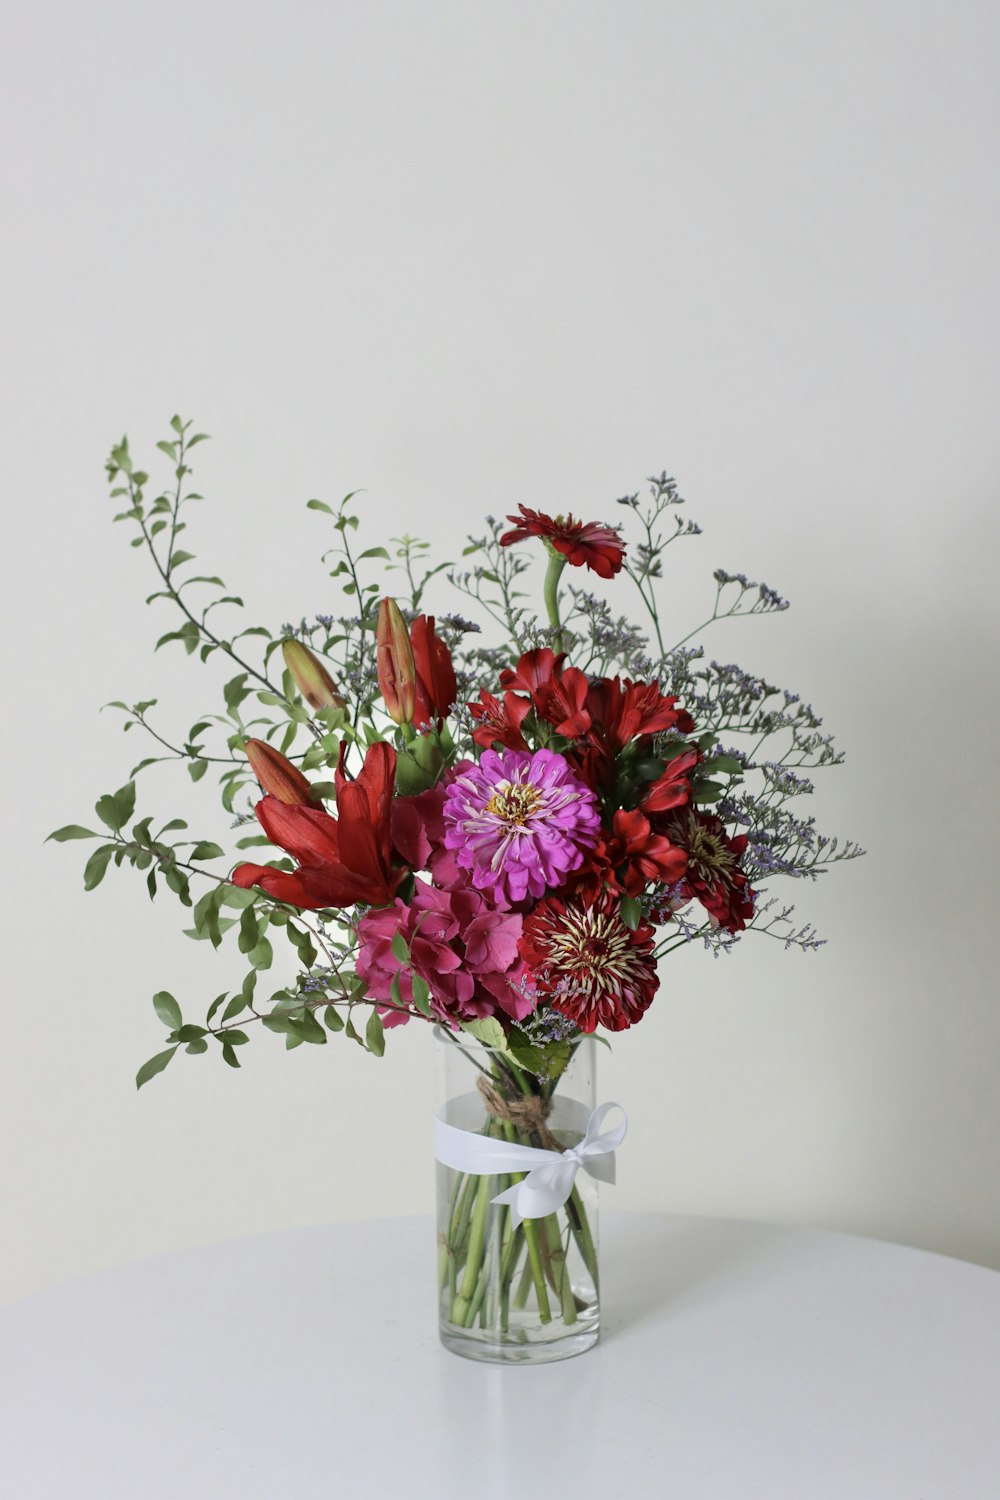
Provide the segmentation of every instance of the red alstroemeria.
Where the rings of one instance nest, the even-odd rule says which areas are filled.
[[[480,702],[469,704],[471,714],[476,723],[471,736],[476,743],[487,750],[498,744],[514,750],[528,750],[528,745],[521,731],[521,725],[531,709],[531,703],[512,692],[505,692],[502,702],[493,695],[480,689]]]
[[[440,721],[448,714],[456,701],[457,693],[456,677],[449,649],[435,634],[435,618],[420,614],[411,624],[410,637],[416,676],[413,722],[418,725],[429,724],[434,720]]]
[[[500,678],[501,685],[504,689],[528,694],[533,702],[536,694],[550,684],[554,675],[561,670],[566,659],[566,653],[557,654],[547,647],[534,649],[521,655],[515,668],[506,668],[501,671]]]
[[[684,851],[687,857],[687,867],[683,877],[682,894],[689,893],[703,905],[715,922],[729,932],[743,931],[754,913],[755,893],[750,887],[748,877],[739,864],[748,842],[746,835],[728,836],[720,817],[687,806],[663,820],[661,824],[671,841]]]
[[[701,753],[697,746],[692,746],[672,758],[659,778],[648,786],[639,804],[645,814],[659,814],[681,807],[689,802],[691,791],[689,774],[701,760]]]
[[[499,539],[504,546],[533,537],[543,538],[573,566],[585,565],[605,579],[610,579],[620,571],[625,557],[625,545],[617,529],[600,523],[585,523],[574,519],[572,515],[552,517],[519,504],[517,514],[506,517],[515,525]]]
[[[590,728],[590,717],[587,710],[588,678],[579,669],[565,666],[565,653],[556,654],[549,648],[541,648],[522,654],[515,669],[504,669],[501,673],[501,684],[509,693],[518,691],[527,693],[538,717],[553,725],[558,733],[568,738],[578,738]]]
[[[554,726],[558,734],[574,740],[584,734],[591,728],[591,718],[586,706],[589,688],[588,680],[585,674],[577,668],[569,667],[561,670],[546,687],[539,689],[536,699],[536,711],[541,718]]]
[[[613,760],[634,738],[674,729],[686,734],[694,731],[694,722],[686,710],[678,709],[676,696],[661,693],[657,683],[639,683],[615,677],[601,679],[590,684],[586,703],[593,724],[588,737],[597,749]]]
[[[370,747],[357,779],[349,780],[340,768],[336,773],[338,818],[318,807],[286,804],[267,794],[257,805],[255,812],[269,839],[296,859],[299,868],[291,873],[255,864],[238,865],[229,879],[239,887],[258,886],[274,897],[302,909],[346,908],[360,902],[379,906],[390,902],[408,871],[391,866],[390,814],[395,768],[395,750],[381,741]]]
[[[607,890],[596,900],[544,898],[524,917],[519,950],[530,972],[529,982],[539,999],[577,1022],[584,1032],[593,1032],[598,1025],[620,1032],[639,1020],[651,1002],[659,983],[653,951],[655,929],[644,921],[632,932],[622,920],[618,898]]]
[[[688,862],[686,851],[674,845],[666,835],[654,831],[648,818],[637,810],[617,810],[613,816],[612,835],[607,845],[607,856],[618,877],[619,887],[631,896],[638,896],[649,882],[673,885],[684,876]]]

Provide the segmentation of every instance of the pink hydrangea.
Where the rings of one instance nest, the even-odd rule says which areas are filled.
[[[432,1012],[453,1029],[460,1020],[502,1014],[519,1021],[535,1007],[535,1000],[522,989],[526,969],[517,949],[522,930],[521,915],[493,910],[481,894],[469,888],[444,891],[418,881],[410,905],[397,898],[393,905],[368,912],[359,923],[360,950],[355,968],[374,1000],[388,1003],[378,1007],[387,1026],[406,1023],[409,1015],[393,1007],[392,982],[398,973],[400,998],[409,1006],[413,1003],[411,972],[418,974],[430,987]],[[400,933],[409,948],[409,960],[403,963],[392,951],[393,939]]]
[[[459,867],[452,852],[445,846],[444,810],[445,784],[440,784],[416,795],[394,797],[391,804],[391,834],[393,846],[406,865],[415,871],[428,871],[434,884],[440,888],[449,889],[469,884],[464,873]],[[452,774],[460,773],[474,763],[463,761],[457,763]]]

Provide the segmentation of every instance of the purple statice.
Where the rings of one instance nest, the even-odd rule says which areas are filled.
[[[594,794],[575,776],[562,756],[547,750],[531,752],[486,750],[479,763],[461,770],[447,787],[444,803],[445,846],[452,851],[457,864],[469,872],[472,885],[488,893],[497,905],[512,906],[561,886],[569,873],[581,866],[585,852],[595,846],[601,825]]]

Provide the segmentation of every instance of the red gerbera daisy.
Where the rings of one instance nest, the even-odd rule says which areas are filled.
[[[625,557],[625,545],[616,529],[601,523],[585,523],[574,519],[572,515],[552,517],[519,504],[519,514],[506,517],[515,527],[500,538],[501,545],[505,546],[534,537],[544,538],[574,566],[586,565],[604,579],[610,579],[620,571]]]
[[[589,905],[580,899],[543,898],[524,919],[519,951],[531,973],[529,981],[540,999],[576,1022],[585,1033],[593,1032],[599,1024],[616,1032],[627,1028],[640,1019],[651,1002],[659,983],[653,951],[654,928],[642,921],[634,932],[622,920],[617,898],[607,891]]]

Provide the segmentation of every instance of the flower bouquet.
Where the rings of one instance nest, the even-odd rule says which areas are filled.
[[[280,627],[218,624],[243,605],[218,576],[196,573],[180,540],[193,501],[191,453],[205,438],[177,417],[159,447],[171,470],[167,489],[156,489],[122,440],[107,463],[112,493],[160,579],[155,594],[182,617],[156,644],[177,643],[203,663],[227,663],[220,704],[176,736],[155,720],[156,700],[113,705],[154,744],[123,787],[95,804],[104,832],[69,824],[51,837],[98,840],[85,868],[85,888],[97,887],[111,862],[143,872],[151,898],[167,890],[182,903],[191,938],[238,948],[244,973],[194,1024],[167,990],[152,997],[168,1043],[137,1072],[141,1087],[177,1055],[216,1052],[234,1068],[257,1023],[293,1049],[341,1036],[381,1056],[387,1032],[416,1020],[437,1028],[441,1095],[436,1122],[441,1333],[448,1346],[481,1359],[555,1359],[587,1347],[598,1337],[597,1181],[611,1181],[626,1122],[615,1104],[595,1108],[594,1040],[638,1024],[658,993],[660,960],[693,942],[718,955],[750,930],[809,951],[821,941],[767,890],[774,879],[807,879],[862,850],[823,836],[795,805],[812,790],[811,771],[842,759],[809,705],[735,666],[712,661],[692,638],[665,640],[656,596],[669,546],[699,532],[666,474],[618,502],[621,527],[521,507],[468,542],[461,562],[430,565],[427,545],[406,535],[359,548],[355,494],[335,506],[309,500],[332,528],[330,575],[346,600],[339,610]],[[212,838],[192,837],[185,818],[136,815],[136,775],[158,761],[183,765],[194,783],[213,772],[234,837],[232,855]],[[719,570],[708,625],[723,618],[783,611],[788,605],[768,586]],[[427,586],[442,573],[479,618],[424,612]],[[277,938],[291,944],[294,974],[262,997]],[[645,633],[616,602],[624,584],[650,623]],[[532,606],[526,570],[544,561],[540,614]],[[368,577],[374,567],[398,574],[394,589]],[[262,864],[244,857],[262,846],[271,852]]]

